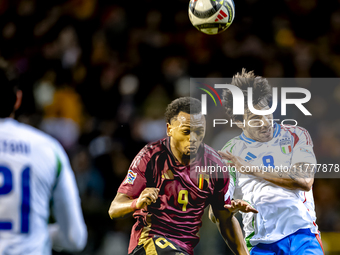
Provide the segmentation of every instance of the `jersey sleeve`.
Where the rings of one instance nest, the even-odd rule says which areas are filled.
[[[57,177],[55,186],[52,192],[53,212],[57,223],[49,226],[49,231],[53,247],[58,249],[59,248],[65,249],[69,251],[79,251],[85,248],[87,240],[87,229],[84,220],[81,207],[81,203],[77,186],[74,174],[71,168],[69,160],[64,150],[59,143],[56,146],[56,175]]]
[[[224,171],[217,173],[217,180],[215,183],[211,204],[215,209],[220,210],[224,209],[224,205],[229,204],[231,204],[231,200],[233,196],[234,191],[234,187],[230,179],[230,175],[229,175],[228,171],[222,172]],[[221,158],[217,164],[220,165],[221,169],[225,169],[225,166],[222,160]]]
[[[233,199],[242,199],[242,193],[240,189],[238,187],[238,175],[239,175],[236,169],[234,168],[229,168],[229,172],[230,180],[228,194],[226,194],[230,197],[231,201]],[[227,151],[235,155],[238,155],[238,148],[237,144],[238,138],[233,138],[225,144],[223,148],[221,149],[222,153]],[[224,163],[232,163],[231,161],[223,160]]]
[[[299,127],[297,127],[297,131],[293,134],[294,138],[293,155],[292,153],[291,165],[293,165],[300,162],[306,162],[312,164],[316,164],[316,159],[315,155],[313,151],[313,143],[311,138],[307,130]]]
[[[234,139],[229,140],[223,147],[221,150],[222,152],[226,152],[227,151],[233,154],[235,154],[235,153],[237,149],[237,141],[240,139],[236,138],[232,138]]]
[[[149,158],[147,154],[147,147],[144,147],[137,155],[134,159],[130,166],[126,176],[124,180],[121,184],[118,190],[119,193],[121,193],[125,194],[130,197],[135,198],[139,197],[140,193],[146,188],[147,180],[145,175],[147,167],[148,167]]]

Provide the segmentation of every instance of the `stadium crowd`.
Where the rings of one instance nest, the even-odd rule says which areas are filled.
[[[337,78],[340,74],[340,1],[296,0],[236,0],[236,18],[229,29],[220,35],[208,36],[199,32],[191,25],[187,14],[188,0],[177,0],[172,2],[147,0],[143,1],[59,0],[48,1],[36,0],[0,0],[0,65],[9,68],[13,77],[19,76],[19,85],[24,92],[23,104],[17,115],[18,120],[30,124],[43,130],[59,140],[67,151],[74,169],[82,201],[83,210],[89,233],[88,245],[82,254],[125,254],[133,218],[112,222],[107,215],[108,206],[125,175],[132,159],[145,144],[165,136],[165,122],[163,115],[166,105],[176,97],[188,95],[190,77],[231,77],[243,67],[265,77],[321,78]],[[313,100],[308,106],[313,115],[313,122],[305,118],[298,124],[308,129],[314,141],[314,148],[318,163],[339,164],[340,150],[340,80],[333,79],[327,86],[321,82],[312,82],[298,85],[310,90]],[[340,233],[340,190],[337,179],[321,179],[315,179],[314,194],[320,231]]]

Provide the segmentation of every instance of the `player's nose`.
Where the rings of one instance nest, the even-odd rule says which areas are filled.
[[[189,141],[192,142],[196,142],[197,140],[197,134],[195,132],[191,132],[190,135]]]
[[[271,122],[267,117],[263,116],[262,119],[263,123],[263,127],[268,128],[270,127],[271,123]]]

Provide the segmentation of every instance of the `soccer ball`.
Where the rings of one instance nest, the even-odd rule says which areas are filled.
[[[234,19],[235,13],[235,8],[233,0],[190,0],[188,11],[190,20],[193,25],[200,31],[207,34],[212,35],[220,33],[226,30],[230,26]]]

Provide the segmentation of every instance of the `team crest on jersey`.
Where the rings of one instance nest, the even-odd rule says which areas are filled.
[[[279,143],[281,150],[282,153],[285,154],[290,154],[292,151],[292,143],[290,138],[286,137],[286,138],[281,139]]]
[[[199,189],[204,190],[206,190],[209,186],[209,175],[207,174],[199,174],[198,177],[198,185]]]
[[[127,179],[126,177],[125,183],[131,184],[131,186],[134,182],[137,176],[137,173],[135,173],[131,170],[128,170]]]

